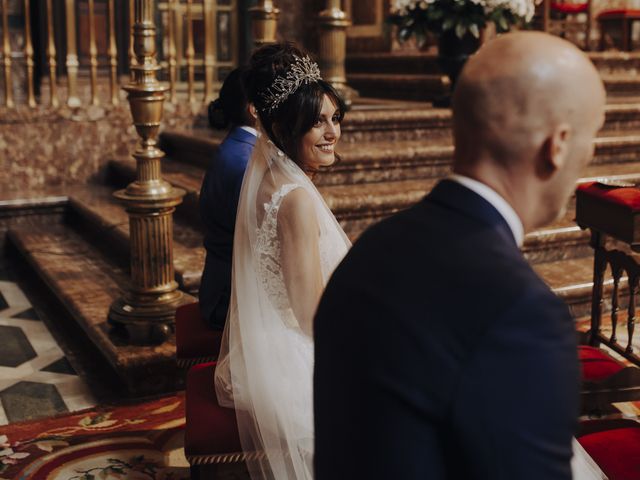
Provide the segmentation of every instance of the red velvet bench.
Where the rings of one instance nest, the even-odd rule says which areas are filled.
[[[581,423],[577,440],[610,480],[635,480],[640,479],[640,422],[630,419],[615,419],[613,420],[590,420]]]
[[[211,479],[216,478],[215,471],[220,464],[238,463],[244,462],[244,457],[238,431],[235,410],[223,407],[218,404],[214,386],[214,375],[216,363],[212,362],[194,366],[188,371],[186,385],[186,403],[185,454],[192,471],[192,479]]]
[[[219,353],[222,336],[222,331],[213,330],[206,322],[201,314],[198,302],[180,306],[176,311],[175,324],[176,350],[177,363],[180,368],[188,368],[191,366],[216,360]]]
[[[610,403],[640,400],[640,359],[633,350],[632,342],[634,331],[635,304],[621,309],[621,296],[628,291],[627,278],[632,278],[634,291],[638,291],[640,275],[640,265],[633,257],[633,251],[640,251],[640,190],[634,187],[623,187],[603,184],[599,182],[590,182],[579,186],[576,193],[576,221],[580,227],[591,229],[591,244],[594,249],[594,278],[593,282],[591,324],[587,335],[589,346],[581,346],[579,352],[583,373],[582,398],[584,412],[604,411]],[[610,333],[603,333],[603,308],[605,293],[605,273],[609,269],[614,282],[611,291]],[[609,355],[605,349],[599,348],[602,343],[636,366],[628,366]],[[623,331],[628,338],[623,346],[618,339]],[[618,242],[613,245],[608,239]]]
[[[605,34],[612,30],[617,30],[621,31],[621,37],[622,43],[620,48],[624,51],[631,51],[632,41],[632,28],[633,22],[640,20],[640,10],[636,9],[616,9],[614,10],[607,10],[600,13],[597,18],[599,24],[600,34],[600,50],[605,49]]]

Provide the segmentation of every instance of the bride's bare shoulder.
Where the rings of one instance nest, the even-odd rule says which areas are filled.
[[[281,222],[294,223],[299,227],[303,225],[313,224],[317,223],[315,206],[311,194],[303,187],[292,185],[289,190],[283,198],[279,209],[278,216]]]

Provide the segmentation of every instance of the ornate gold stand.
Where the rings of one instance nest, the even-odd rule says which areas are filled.
[[[112,304],[109,314],[109,320],[116,328],[125,332],[130,343],[149,344],[161,343],[169,336],[176,309],[183,297],[174,278],[173,253],[173,223],[172,214],[184,195],[184,191],[173,187],[161,178],[161,159],[165,154],[155,146],[163,114],[163,105],[168,87],[158,82],[156,74],[159,69],[156,59],[156,28],[154,22],[154,0],[135,0],[134,46],[135,60],[132,64],[132,79],[130,84],[124,87],[127,92],[134,124],[141,141],[133,156],[137,163],[137,179],[124,190],[117,191],[114,195],[125,204],[130,219],[131,285],[123,297]]]
[[[349,107],[358,95],[356,91],[347,85],[345,68],[346,52],[347,29],[351,24],[349,17],[340,7],[340,0],[328,0],[326,9],[319,13],[318,22],[320,30],[319,41],[319,65],[324,79],[331,84],[339,93]]]
[[[277,21],[280,11],[274,5],[272,0],[259,0],[257,5],[249,9],[252,20],[252,28],[255,47],[258,48],[266,44],[276,42],[277,25]]]

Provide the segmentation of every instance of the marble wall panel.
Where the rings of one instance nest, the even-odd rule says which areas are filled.
[[[110,159],[128,157],[133,152],[138,138],[133,125],[128,105],[125,101],[119,107],[88,107],[73,111],[65,107],[55,110],[41,105],[32,110],[23,105],[15,109],[0,108],[0,190],[6,191],[85,183],[89,181],[102,182],[105,178],[107,165]],[[193,109],[185,105],[176,106],[166,103],[164,128],[188,130],[199,117],[198,113],[200,107]]]

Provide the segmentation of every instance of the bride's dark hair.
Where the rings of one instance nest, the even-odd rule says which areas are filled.
[[[309,55],[291,43],[279,43],[266,45],[257,50],[251,57],[246,78],[246,87],[249,100],[256,108],[259,118],[266,133],[274,144],[302,168],[298,152],[301,139],[319,120],[325,94],[329,97],[338,111],[339,122],[343,121],[346,105],[335,89],[328,83],[323,80],[303,84],[275,109],[270,111],[262,96],[273,84],[277,76],[285,76],[291,65],[295,63],[295,57],[301,58]]]

